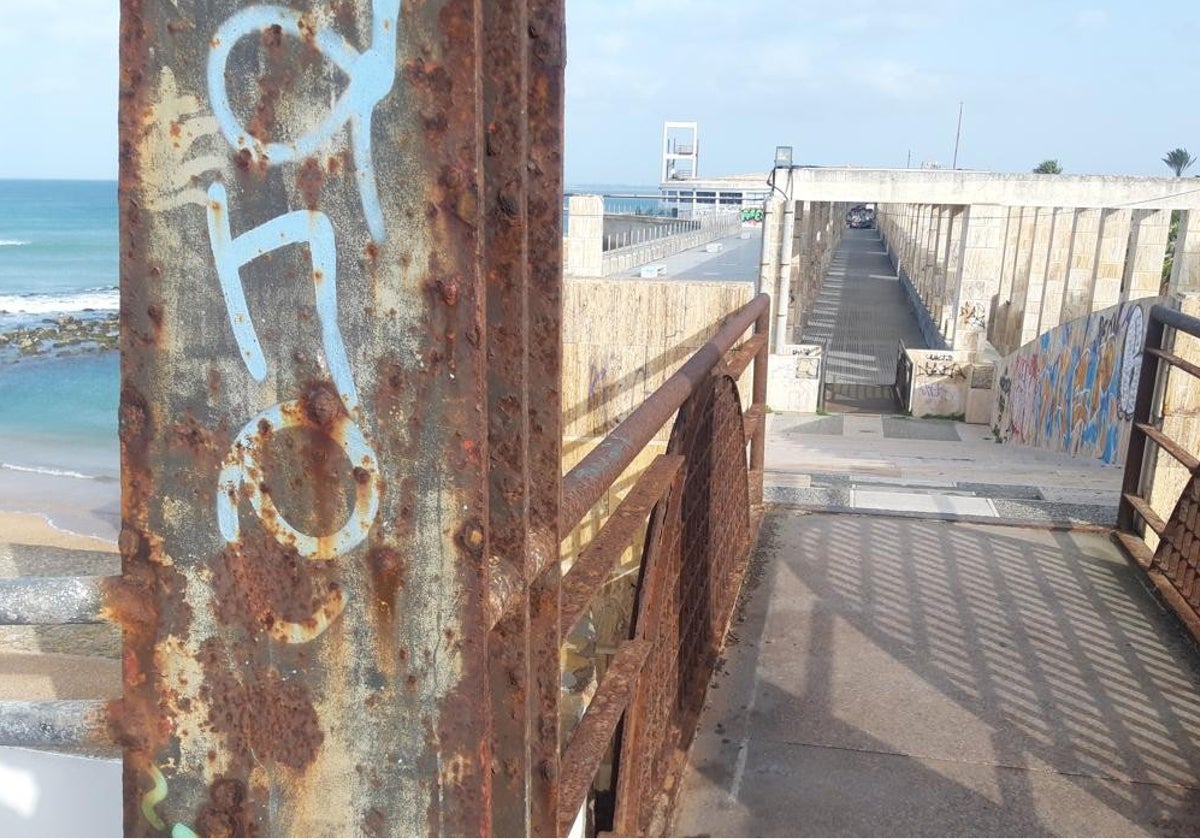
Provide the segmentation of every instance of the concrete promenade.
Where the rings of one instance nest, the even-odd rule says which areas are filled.
[[[719,245],[721,250],[714,252],[707,251],[708,244],[684,250],[653,262],[664,267],[663,278],[716,281],[741,281],[754,282],[758,276],[762,242],[762,229],[746,229],[736,236],[723,237],[709,244]],[[641,265],[613,276],[618,277],[638,278]]]
[[[994,442],[987,427],[882,414],[775,414],[768,416],[764,495],[769,507],[738,615],[694,742],[674,831],[683,836],[1196,836],[1200,831],[1200,652],[1183,626],[1148,592],[1149,584],[1111,541],[1122,471],[1098,461]]]
[[[925,520],[799,512],[780,508],[768,513],[747,587],[748,597],[713,685],[692,752],[675,831],[681,836],[1195,836],[1200,833],[1200,660],[1191,638],[1145,589],[1146,583],[1103,534]]]
[[[917,321],[876,230],[847,230],[830,266],[823,287],[800,332],[799,343],[824,343],[827,349],[826,382],[838,384],[892,385],[895,380],[898,341],[903,340],[908,347],[925,347]]]
[[[1072,457],[1037,448],[997,444],[988,427],[944,420],[923,420],[894,415],[847,414],[815,415],[778,413],[768,416],[764,495],[772,503],[851,512],[872,511],[952,517],[975,517],[1108,526],[1114,523],[1123,469],[1093,459]]]

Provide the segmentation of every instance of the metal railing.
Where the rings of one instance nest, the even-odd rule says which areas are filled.
[[[902,410],[911,411],[911,405],[913,370],[912,360],[908,357],[905,342],[901,339],[898,343],[898,352],[896,366],[896,377],[894,385],[895,395],[897,404]]]
[[[602,251],[606,253],[658,241],[683,234],[702,232],[720,228],[727,233],[731,233],[741,228],[741,208],[696,214],[693,218],[658,221],[652,216],[632,216],[627,218],[642,222],[638,226],[625,231],[603,234]]]
[[[0,746],[5,746],[108,749],[115,745],[108,725],[112,701],[96,700],[0,701]],[[113,577],[33,577],[0,579],[0,626],[95,624],[106,621],[104,606],[106,594],[120,579]]]
[[[769,297],[761,294],[729,317],[716,335],[564,477],[559,531],[569,533],[604,495],[674,413],[678,412],[666,453],[655,459],[562,580],[562,635],[584,615],[635,534],[649,521],[630,636],[619,648],[586,712],[564,748],[559,802],[560,832],[565,831],[585,804],[603,757],[612,749],[618,754],[613,813],[597,817],[623,836],[665,832],[683,757],[690,742],[716,655],[722,646],[761,515]],[[737,395],[736,380],[753,361],[753,405],[743,414]],[[753,325],[754,335],[735,349],[734,343]]]
[[[560,630],[563,637],[578,623],[639,530],[649,524],[630,637],[620,646],[584,715],[562,748],[555,793],[558,834],[566,833],[586,803],[600,763],[610,749],[619,753],[615,811],[608,817],[622,834],[661,833],[674,798],[682,754],[686,754],[716,657],[722,646],[761,517],[765,430],[769,297],[761,294],[729,316],[716,334],[564,477],[559,526],[563,536],[574,529],[671,418],[677,416],[666,454],[657,457],[561,580]],[[112,748],[120,701],[0,701],[0,745],[52,748],[71,747]],[[79,577],[0,580],[0,625],[94,623],[109,620],[105,604],[119,597],[120,578]],[[752,406],[743,413],[735,382],[753,362]],[[498,627],[520,599],[512,598],[493,607]],[[559,650],[545,651],[546,667],[558,668]],[[538,578],[559,574],[559,563],[546,563]],[[750,328],[754,334],[736,344]]]
[[[1119,509],[1116,538],[1147,576],[1162,597],[1196,638],[1200,641],[1200,457],[1163,432],[1161,411],[1168,370],[1174,369],[1200,379],[1200,367],[1173,352],[1175,331],[1200,338],[1200,320],[1158,304],[1150,308]],[[1166,453],[1184,468],[1189,476],[1171,515],[1166,521],[1152,508],[1150,500],[1155,480],[1155,467],[1159,452]],[[1153,551],[1143,537],[1147,527],[1158,536],[1158,546]]]

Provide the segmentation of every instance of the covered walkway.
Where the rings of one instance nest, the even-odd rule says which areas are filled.
[[[846,231],[831,264],[821,291],[802,330],[802,343],[822,343],[827,347],[826,381],[838,385],[891,386],[895,380],[898,341],[903,340],[908,347],[925,348],[917,320],[876,230],[851,229]]]
[[[726,661],[715,678],[694,747],[676,828],[683,836],[860,835],[1197,835],[1200,831],[1200,659],[1189,635],[1145,588],[1144,579],[1101,531],[1069,531],[777,509],[766,517],[741,622],[732,628]]]

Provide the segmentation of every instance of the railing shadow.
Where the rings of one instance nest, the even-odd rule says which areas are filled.
[[[1200,825],[1200,656],[1190,638],[1142,587],[1137,571],[1106,549],[1104,535],[1014,531],[929,521],[837,516],[790,518],[777,513],[767,519],[775,535],[770,586],[758,594],[774,600],[758,631],[738,644],[750,650],[759,685],[749,688],[744,665],[715,717],[718,731],[746,734],[722,744],[709,734],[697,764],[707,784],[723,789],[734,830],[750,835],[803,834],[1011,834],[1196,833]]]

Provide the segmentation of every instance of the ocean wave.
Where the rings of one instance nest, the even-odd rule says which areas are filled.
[[[103,481],[106,477],[98,475],[92,475],[70,470],[42,467],[26,466],[4,462],[0,462],[0,469],[10,470],[10,471],[89,480]]]
[[[9,246],[15,247],[16,246],[22,246],[31,244],[28,240],[8,239],[0,239],[0,247]]]
[[[97,287],[80,291],[51,293],[0,294],[0,313],[17,314],[41,314],[82,312],[86,310],[115,311],[119,308],[119,292],[117,287]]]

